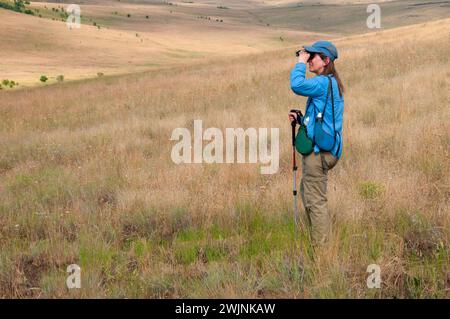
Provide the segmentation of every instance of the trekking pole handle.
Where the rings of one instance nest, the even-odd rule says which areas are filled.
[[[301,124],[299,123],[301,123],[301,119],[303,118],[303,115],[301,111],[296,109],[292,109],[291,108],[290,113],[296,113],[297,117],[297,123]]]
[[[291,122],[292,132],[292,144],[294,148],[295,146],[295,133],[296,123],[297,125],[296,120],[292,120]]]
[[[296,115],[296,119],[291,120],[292,132],[292,145],[295,146],[295,128],[297,124],[301,125],[303,117],[303,115],[301,111],[296,109],[292,109],[291,108],[290,113],[295,113]]]

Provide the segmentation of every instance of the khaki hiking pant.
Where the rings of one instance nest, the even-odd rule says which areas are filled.
[[[337,164],[338,159],[329,152],[320,152],[318,155],[313,152],[307,156],[302,156],[302,177],[300,187],[300,191],[307,218],[307,224],[309,225],[313,244],[316,245],[325,242],[331,232],[331,219],[327,207],[327,172]]]

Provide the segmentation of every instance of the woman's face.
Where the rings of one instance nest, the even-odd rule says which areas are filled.
[[[313,53],[312,52],[308,61],[309,65],[309,71],[316,74],[321,74],[323,71],[325,67],[329,62],[329,58],[327,57],[324,62],[324,59],[323,61],[319,54]]]

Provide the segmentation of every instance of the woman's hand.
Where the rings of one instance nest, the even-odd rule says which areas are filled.
[[[304,62],[306,65],[310,56],[310,54],[309,53],[305,51],[301,51],[298,58],[298,62]]]
[[[290,112],[288,116],[289,116],[289,118],[290,122],[297,121],[297,113],[293,112]]]

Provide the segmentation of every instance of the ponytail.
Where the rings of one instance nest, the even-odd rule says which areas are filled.
[[[341,98],[344,93],[344,87],[337,71],[334,65],[334,62],[330,60],[330,61],[327,66],[324,67],[324,72],[323,70],[322,75],[325,75],[332,74],[335,78],[338,84],[339,92],[339,96],[340,94]],[[323,61],[324,60],[326,59],[326,56],[320,53],[319,54]]]

